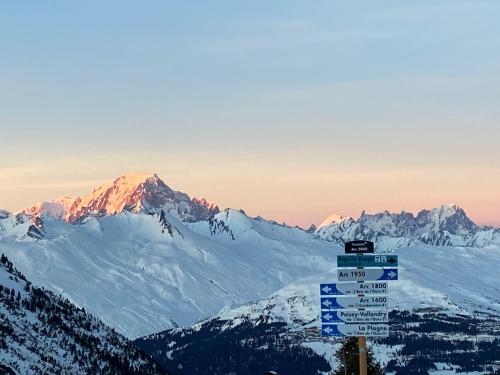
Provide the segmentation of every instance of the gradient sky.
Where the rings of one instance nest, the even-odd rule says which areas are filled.
[[[157,172],[170,186],[194,196],[203,196],[223,207],[243,208],[248,213],[304,226],[319,222],[332,212],[356,217],[361,212],[415,210],[451,203],[459,203],[476,222],[500,226],[500,2],[496,0],[346,1],[139,1],[3,1],[0,13],[0,207],[15,211],[43,199],[86,193],[99,183],[131,171]]]

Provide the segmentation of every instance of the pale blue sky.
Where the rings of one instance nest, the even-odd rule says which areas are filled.
[[[0,207],[16,210],[37,200],[83,193],[96,183],[132,170],[158,172],[172,187],[256,214],[303,225],[319,221],[332,211],[356,216],[363,209],[414,210],[452,201],[462,205],[479,222],[500,224],[500,18],[499,0],[367,1],[192,1],[188,2],[158,1],[45,1],[3,2],[0,8],[0,157]],[[368,185],[373,191],[360,190]]]

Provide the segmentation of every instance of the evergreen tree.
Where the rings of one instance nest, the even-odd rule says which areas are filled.
[[[358,339],[355,337],[349,337],[344,342],[341,348],[336,352],[336,356],[340,364],[338,368],[334,371],[334,375],[359,375],[359,354]],[[375,361],[371,350],[368,347],[367,352],[367,375],[382,375],[383,371],[379,363]]]

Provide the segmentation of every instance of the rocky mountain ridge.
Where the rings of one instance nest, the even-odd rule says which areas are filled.
[[[83,197],[72,198],[66,197],[47,202],[41,202],[29,208],[23,210],[24,213],[34,216],[52,216],[73,223],[77,223],[87,216],[92,215],[103,216],[116,214],[124,211],[140,213],[158,212],[162,209],[178,216],[185,221],[191,221],[206,220],[215,214],[219,212],[219,207],[205,199],[191,198],[186,194],[172,189],[167,185],[155,174],[142,174],[132,173],[117,178],[113,181],[102,185]]]
[[[421,210],[417,215],[408,212],[392,213],[386,211],[374,214],[367,214],[364,210],[358,219],[333,214],[330,219],[325,220],[314,232],[319,236],[327,240],[342,243],[356,239],[372,240],[380,250],[392,250],[396,248],[422,244],[426,244],[438,246],[477,246],[481,247],[500,243],[500,230],[490,227],[480,227],[468,218],[464,210],[457,205],[453,204],[430,209]]]

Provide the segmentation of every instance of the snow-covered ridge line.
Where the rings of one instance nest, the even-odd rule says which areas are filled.
[[[36,219],[50,216],[76,225],[89,216],[110,216],[121,212],[146,213],[165,211],[185,222],[209,221],[211,228],[211,235],[218,235],[223,232],[234,238],[235,233],[230,231],[224,223],[228,220],[228,213],[236,210],[225,210],[225,215],[218,215],[220,211],[217,205],[202,198],[190,198],[187,194],[171,189],[155,174],[146,174],[132,173],[117,178],[113,181],[104,184],[83,197],[74,198],[64,197],[52,201],[39,203],[20,212]],[[329,241],[341,243],[355,239],[366,239],[374,241],[380,250],[391,250],[400,247],[424,244],[452,246],[475,246],[482,247],[500,243],[500,229],[480,226],[469,219],[463,209],[453,204],[430,209],[423,209],[415,215],[409,212],[393,213],[386,211],[374,214],[368,214],[363,211],[358,219],[334,214],[325,219],[318,227],[312,226],[307,231]],[[40,238],[44,233],[36,233],[36,228],[42,229],[40,224],[33,221],[29,238]],[[13,215],[5,211],[0,211],[0,220]],[[278,224],[278,223],[256,216],[255,220]]]
[[[358,239],[366,239],[375,242],[380,250],[391,250],[396,248],[421,244],[428,244],[440,246],[475,246],[482,247],[500,243],[500,229],[480,226],[468,218],[464,210],[456,205],[452,205],[422,210],[416,215],[408,212],[392,213],[386,211],[375,214],[368,214],[363,211],[358,219],[336,215],[332,215],[323,222],[314,232],[319,236],[330,241],[343,242]]]

